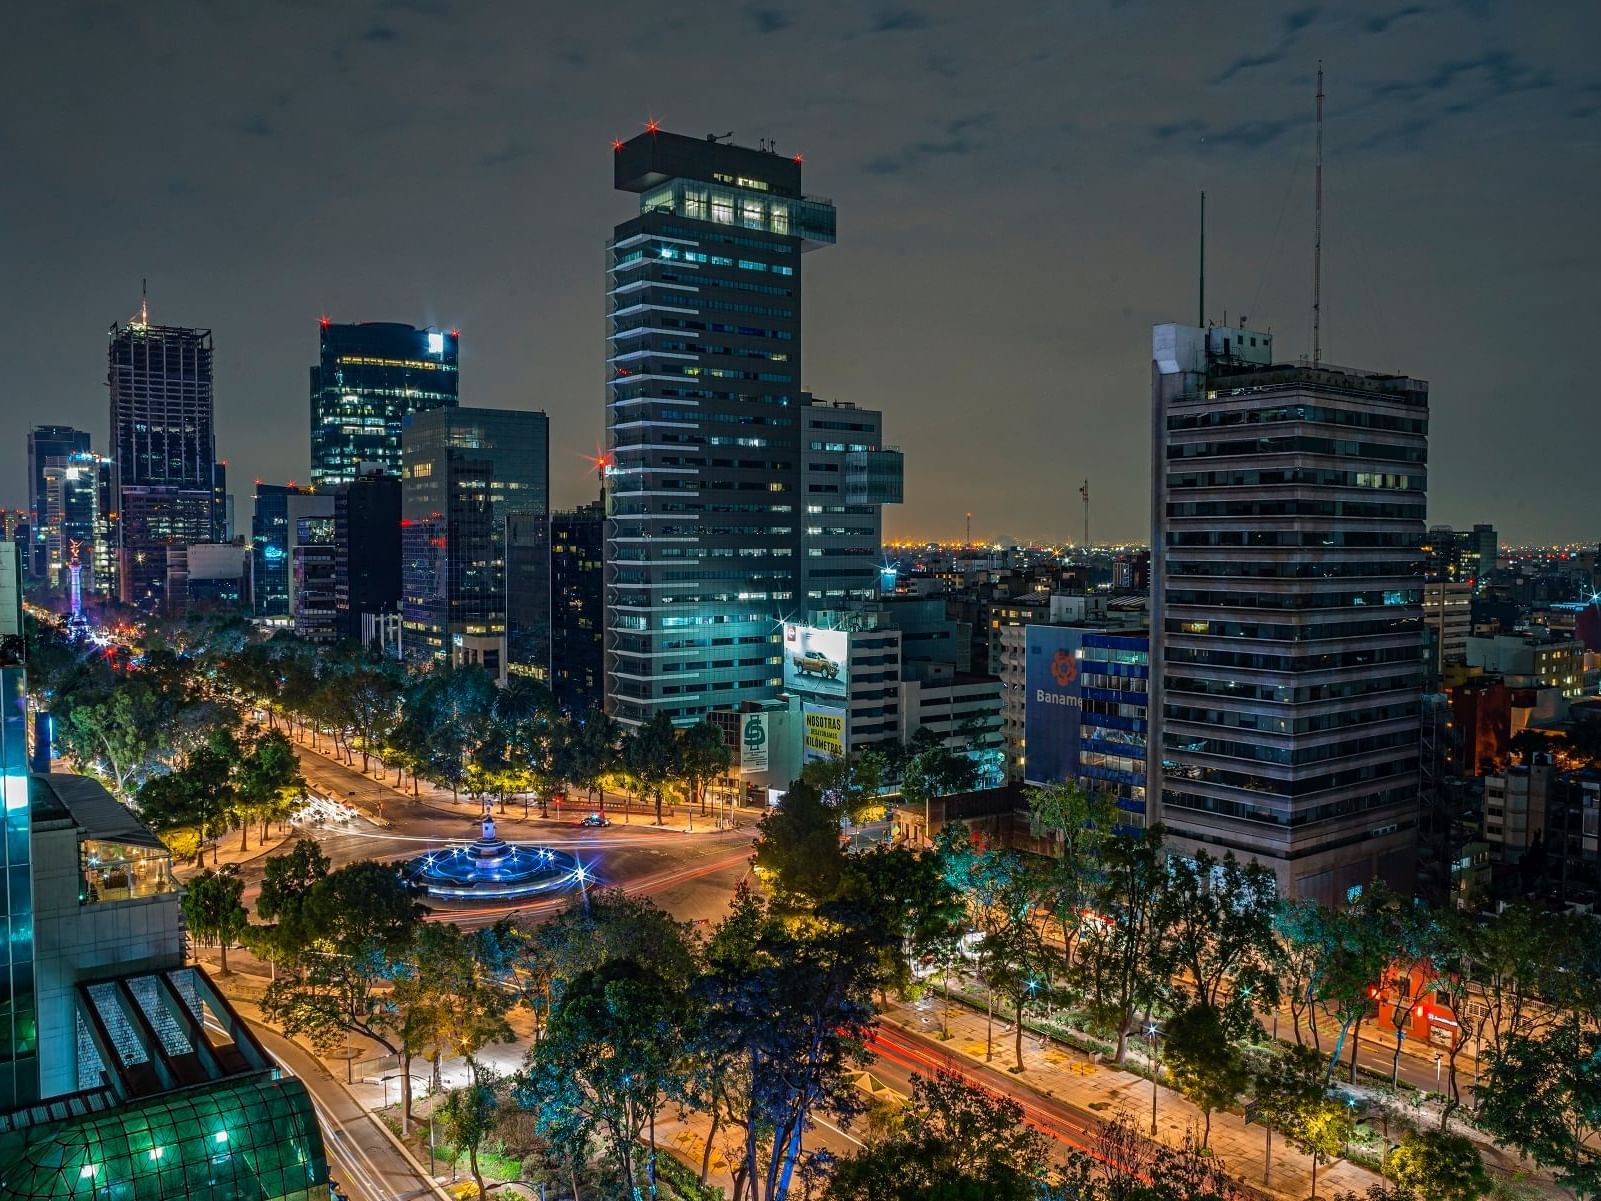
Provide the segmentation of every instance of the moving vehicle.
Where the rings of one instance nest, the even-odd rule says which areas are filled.
[[[581,827],[589,827],[600,828],[609,827],[612,823],[611,819],[600,813],[591,813],[580,820],[577,824]]]

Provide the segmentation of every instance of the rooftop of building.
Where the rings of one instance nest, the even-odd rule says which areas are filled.
[[[65,773],[29,776],[30,813],[35,822],[70,821],[89,838],[126,845],[141,846],[165,852],[165,845],[126,807],[119,802],[97,781],[89,777]]]
[[[754,189],[792,198],[800,198],[803,155],[779,155],[765,139],[762,148],[754,149],[731,142],[732,134],[708,134],[699,138],[662,130],[652,121],[646,130],[625,142],[614,142],[614,187],[620,191],[641,192],[673,179],[682,178],[739,187],[754,185]]]
[[[1428,403],[1428,382],[1408,376],[1319,363],[1315,365],[1307,362],[1260,364],[1214,356],[1208,363],[1208,386],[1213,389],[1240,388],[1285,388],[1300,387],[1373,397],[1425,408]]]

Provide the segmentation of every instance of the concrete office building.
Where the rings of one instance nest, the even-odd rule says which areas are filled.
[[[573,510],[555,512],[550,521],[550,581],[551,603],[550,642],[550,686],[557,704],[566,712],[577,715],[603,706],[604,672],[604,594],[603,565],[605,521],[604,502],[596,501]]]
[[[1380,877],[1405,891],[1411,886],[1419,775],[1420,708],[1423,679],[1422,589],[1428,407],[1427,383],[1403,376],[1274,362],[1271,335],[1248,329],[1160,325],[1153,334],[1152,649],[1148,765],[1151,817],[1165,822],[1175,851],[1233,852],[1273,867],[1284,895],[1341,903],[1351,888]]]
[[[1545,629],[1506,634],[1470,635],[1464,639],[1464,662],[1487,673],[1501,675],[1510,688],[1552,689],[1569,702],[1583,696],[1584,644],[1576,639],[1561,636]]]
[[[362,464],[372,464],[385,473],[398,476],[401,470],[403,425],[408,414],[457,405],[459,334],[395,323],[339,324],[324,319],[320,326],[320,359],[310,370],[311,481],[315,488],[331,488],[356,481]]]
[[[353,482],[338,487],[334,494],[334,573],[335,631],[338,638],[362,640],[365,620],[398,613],[401,593],[401,490],[398,476],[384,474],[376,465],[363,464]]]
[[[214,434],[213,349],[211,330],[150,324],[145,308],[135,321],[111,326],[108,360],[113,495],[117,516],[119,594],[123,603],[159,610],[166,578],[166,545],[223,542],[224,515]]]
[[[252,550],[241,543],[173,545],[166,548],[167,565],[166,602],[169,615],[180,616],[193,606],[233,608],[247,613],[252,610]]]
[[[48,526],[48,491],[45,471],[53,460],[63,462],[76,454],[88,454],[91,449],[91,433],[60,425],[40,425],[30,429],[27,441],[28,469],[28,521],[33,540],[24,568],[31,577],[42,578],[48,573],[49,557],[46,545]]]
[[[1471,608],[1474,585],[1470,580],[1429,579],[1423,584],[1423,610],[1427,639],[1429,671],[1432,679],[1439,680],[1449,666],[1466,663],[1466,644],[1472,628]]]
[[[297,635],[317,642],[332,642],[337,636],[335,586],[335,496],[331,493],[303,493],[286,497],[286,531],[288,612]]]
[[[651,129],[614,150],[614,186],[639,195],[639,214],[618,225],[608,246],[607,439],[611,507],[606,549],[606,705],[617,720],[636,727],[660,711],[686,725],[708,713],[774,697],[782,682],[774,663],[777,622],[804,614],[801,529],[807,523],[800,367],[802,357],[801,262],[804,252],[835,241],[835,210],[829,201],[803,196],[801,159]],[[715,658],[731,665],[715,669],[702,666]]]
[[[880,593],[883,505],[903,501],[903,465],[900,451],[882,446],[882,414],[844,402],[820,402],[804,392],[798,415],[801,425],[803,473],[801,490],[804,508],[800,570],[800,594],[805,612],[835,609],[875,600]]]
[[[403,443],[402,498],[402,584],[403,646],[407,657],[479,664],[502,682],[506,677],[506,523],[511,514],[548,514],[549,493],[548,420],[544,412],[448,407],[415,413],[406,419]]]

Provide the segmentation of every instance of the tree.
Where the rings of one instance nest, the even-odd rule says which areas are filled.
[[[618,756],[619,728],[615,721],[598,708],[587,713],[573,735],[564,741],[558,749],[559,772],[574,784],[593,794],[598,788],[601,812],[605,810],[605,777],[616,765]]]
[[[803,781],[795,781],[778,806],[769,810],[758,823],[758,839],[754,860],[757,869],[771,878],[778,896],[794,906],[813,906],[838,892],[846,858],[841,843],[840,816],[824,802],[816,789]]]
[[[1167,959],[1165,945],[1168,934],[1158,923],[1158,904],[1168,873],[1161,851],[1165,831],[1156,825],[1135,835],[1113,839],[1105,846],[1105,875],[1096,892],[1097,919],[1088,925],[1083,936],[1089,962],[1086,982],[1088,1010],[1095,1021],[1116,1036],[1116,1063],[1125,1062],[1129,1034],[1141,1011],[1149,1012],[1163,998],[1168,983],[1160,967]]]
[[[848,751],[843,757],[814,760],[802,768],[802,779],[818,790],[826,804],[851,821],[858,820],[880,795],[886,761],[881,753],[869,749]]]
[[[1107,792],[1085,789],[1073,782],[1029,788],[1028,792],[1031,826],[1036,832],[1053,836],[1058,853],[1041,878],[1042,895],[1058,929],[1063,944],[1061,980],[1075,976],[1077,944],[1098,885],[1103,879],[1102,852],[1108,840],[1116,836],[1118,808]]]
[[[1387,1156],[1383,1166],[1384,1174],[1421,1201],[1478,1201],[1490,1191],[1491,1181],[1476,1147],[1468,1137],[1433,1130],[1420,1132],[1410,1130],[1403,1133],[1398,1147]]]
[[[1204,1121],[1201,1145],[1204,1150],[1209,1144],[1211,1116],[1214,1110],[1231,1106],[1250,1083],[1251,1074],[1242,1054],[1233,1044],[1222,1016],[1216,1008],[1205,1002],[1197,1002],[1170,1019],[1166,1028],[1165,1051],[1174,1083],[1182,1094],[1202,1111]]]
[[[1192,1144],[1174,1148],[1143,1137],[1127,1114],[1118,1114],[1102,1126],[1090,1152],[1070,1152],[1061,1189],[1045,1194],[1054,1201],[1244,1201],[1256,1195],[1237,1186],[1215,1159]]]
[[[1201,849],[1193,857],[1175,856],[1168,859],[1169,877],[1159,895],[1156,921],[1167,933],[1165,970],[1188,979],[1192,1000],[1215,1011],[1231,1038],[1241,1038],[1256,1026],[1255,1011],[1276,1008],[1281,993],[1272,956],[1276,885],[1273,871],[1255,861],[1242,864],[1229,852],[1220,862]]]
[[[691,991],[691,1003],[700,1009],[697,1051],[728,1059],[727,1091],[745,1135],[731,1201],[785,1201],[808,1129],[823,1111],[844,1123],[860,1112],[865,1102],[850,1080],[850,1071],[869,1062],[864,1045],[874,1013],[869,995],[877,982],[877,961],[871,947],[853,929],[825,919],[790,924],[761,911],[752,899],[740,919],[755,924],[740,953],[717,957]]]
[[[248,926],[248,917],[241,901],[245,882],[234,872],[220,873],[207,868],[188,883],[181,904],[188,929],[202,945],[220,947],[221,975],[229,975],[227,955],[228,948]]]
[[[1499,1047],[1488,1050],[1481,1065],[1481,1080],[1477,1091],[1479,1124],[1502,1145],[1513,1147],[1551,1170],[1558,1182],[1582,1198],[1601,1198],[1601,1069],[1601,1035],[1595,1028],[1595,1010],[1588,1013],[1589,1029],[1582,1027],[1578,1011],[1569,1011],[1560,1022],[1539,1034],[1515,1033],[1502,1037]]]
[[[1328,959],[1319,981],[1318,997],[1340,1022],[1340,1030],[1328,1067],[1330,1078],[1349,1036],[1351,1047],[1350,1079],[1354,1082],[1361,1025],[1369,1015],[1378,984],[1402,942],[1399,927],[1400,915],[1394,897],[1382,883],[1375,882],[1363,888],[1346,909],[1326,911],[1316,918],[1318,937]]]
[[[495,1074],[487,1066],[474,1063],[471,1067],[471,1083],[449,1091],[437,1111],[446,1141],[458,1152],[466,1150],[469,1160],[470,1172],[477,1187],[479,1198],[487,1197],[488,1193],[479,1162],[479,1152],[484,1142],[496,1127],[500,1106]]]
[[[1049,989],[1049,961],[1033,910],[1036,892],[1035,876],[1016,852],[1008,850],[984,854],[981,869],[987,878],[977,893],[985,902],[975,908],[976,924],[983,937],[978,946],[978,966],[988,989],[1010,1003],[1014,1012],[1014,1072],[1024,1072],[1022,1053],[1024,1006],[1040,992]],[[990,1023],[985,1038],[990,1041]],[[987,1044],[986,1060],[991,1051]]]
[[[840,904],[854,906],[861,914],[860,925],[882,932],[884,959],[881,970],[886,983],[902,990],[909,982],[909,962],[942,951],[961,935],[965,911],[960,896],[947,879],[938,856],[881,844],[861,853],[844,857],[840,885],[836,893]]]
[[[1254,1083],[1256,1118],[1265,1127],[1264,1183],[1271,1183],[1272,1135],[1274,1129],[1289,1132],[1297,1129],[1308,1113],[1325,1098],[1323,1061],[1319,1051],[1298,1044],[1271,1058],[1257,1074]]]
[[[1026,1123],[1023,1108],[1012,1100],[969,1085],[958,1076],[940,1071],[930,1077],[914,1075],[911,1080],[913,1096],[900,1129],[837,1165],[824,1193],[827,1201],[991,1201],[1030,1201],[1037,1196],[1048,1159],[1047,1139]]]
[[[703,720],[684,732],[679,741],[677,751],[678,770],[688,787],[690,805],[696,806],[702,815],[706,814],[705,795],[707,786],[713,781],[727,774],[732,764],[732,752],[726,744],[718,727],[709,720]]]
[[[536,1114],[540,1132],[575,1159],[576,1149],[597,1131],[605,1138],[622,1183],[621,1196],[655,1195],[655,1116],[662,1094],[679,1089],[685,1001],[682,991],[660,976],[628,960],[613,960],[572,980],[553,1011],[545,1037],[532,1052],[517,1088],[518,1101]],[[642,1136],[648,1136],[648,1151],[641,1165],[637,1150]]]
[[[656,825],[663,824],[662,802],[666,783],[678,769],[679,746],[671,719],[659,709],[634,735],[627,746],[626,767],[644,792],[654,800]]]
[[[315,840],[300,838],[288,851],[266,857],[256,904],[256,915],[259,920],[275,922],[271,938],[275,953],[292,957],[308,949],[314,936],[304,913],[305,902],[312,889],[329,874],[330,863]]]
[[[1312,1197],[1316,1196],[1317,1173],[1320,1166],[1331,1163],[1341,1155],[1356,1131],[1356,1114],[1351,1106],[1338,1100],[1326,1099],[1306,1109],[1299,1120],[1287,1133],[1292,1143],[1312,1158]]]
[[[118,798],[128,802],[157,765],[168,746],[167,736],[170,711],[148,684],[141,680],[120,681],[110,694],[94,702],[69,704],[66,720],[57,724],[58,737],[73,758],[100,777]]]
[[[257,739],[247,754],[235,767],[236,796],[241,828],[241,852],[245,849],[244,833],[251,818],[262,822],[262,842],[266,841],[268,824],[272,821],[282,821],[288,817],[296,796],[305,790],[305,781],[300,772],[297,758],[287,737],[279,731],[270,731]]]

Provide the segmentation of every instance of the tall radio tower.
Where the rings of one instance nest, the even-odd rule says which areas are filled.
[[[1320,324],[1321,310],[1321,251],[1323,196],[1323,115],[1324,101],[1322,64],[1319,59],[1317,75],[1316,116],[1315,218],[1314,223],[1314,289],[1312,319],[1312,365],[1320,365],[1321,355]]]

